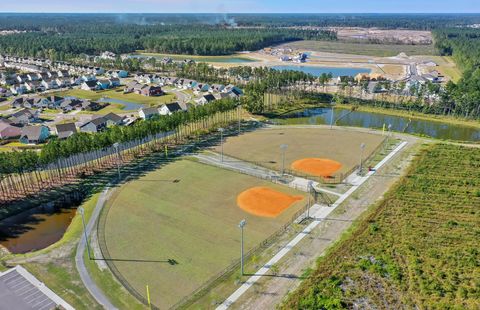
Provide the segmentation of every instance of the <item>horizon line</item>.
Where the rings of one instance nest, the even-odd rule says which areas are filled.
[[[433,14],[456,15],[460,14],[463,15],[480,15],[480,12],[312,12],[297,12],[293,13],[289,12],[230,12],[165,12],[95,12],[81,11],[73,12],[69,11],[49,12],[39,12],[17,11],[12,11],[4,12],[0,11],[0,14],[189,14],[193,15],[198,14],[217,14],[219,15],[232,14],[297,14],[311,15],[318,14],[407,14]]]

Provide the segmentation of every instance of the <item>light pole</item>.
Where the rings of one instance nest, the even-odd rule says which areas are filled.
[[[307,219],[310,218],[309,213],[309,212],[311,205],[311,196],[313,189],[313,181],[309,181],[307,186],[308,188],[308,200],[307,215]]]
[[[334,101],[332,98],[331,107],[331,112],[330,125],[330,129],[333,129],[334,112]]]
[[[287,144],[283,144],[279,146],[282,151],[282,177],[285,173],[285,154],[286,150],[288,147],[288,145]]]
[[[113,146],[114,147],[117,154],[117,168],[118,176],[118,180],[119,182],[121,178],[120,169],[120,165],[119,160],[120,162],[120,157],[118,147],[119,147],[119,143],[117,142],[118,143],[114,143]]]
[[[363,168],[363,153],[366,145],[364,144],[366,143],[361,143],[360,147],[361,151],[360,156],[360,163],[359,174],[361,175]]]
[[[246,224],[246,220],[244,219],[241,221],[240,221],[239,225],[238,225],[241,230],[241,274],[243,277],[244,273],[244,228]]]
[[[84,215],[84,209],[83,207],[79,207],[77,210],[77,212],[81,215],[82,219],[83,226],[84,230],[84,235],[87,249],[88,257],[91,261],[91,256],[89,244],[88,239],[85,222]]]
[[[238,110],[238,134],[242,133],[241,132],[241,105],[239,104],[237,108]]]
[[[221,138],[221,162],[225,161],[224,160],[224,156],[223,141],[223,136],[224,128],[219,128],[218,131],[220,132]]]

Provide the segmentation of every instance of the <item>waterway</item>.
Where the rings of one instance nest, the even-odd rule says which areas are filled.
[[[361,73],[365,73],[366,74],[371,72],[371,69],[365,68],[359,68],[337,67],[323,67],[303,65],[281,65],[277,66],[270,67],[273,69],[278,70],[300,71],[317,77],[323,74],[323,73],[327,74],[332,73],[333,77],[346,76],[355,76]]]
[[[480,141],[480,128],[472,126],[467,126],[452,124],[444,122],[418,119],[401,116],[387,115],[387,114],[357,111],[352,111],[344,109],[335,109],[332,116],[332,108],[313,108],[290,114],[282,118],[272,119],[273,122],[278,124],[315,125],[320,125],[329,124],[333,120],[337,125],[370,128],[383,128],[384,124],[386,128],[390,127],[394,131],[422,135],[434,138],[447,140],[466,141],[476,142]]]

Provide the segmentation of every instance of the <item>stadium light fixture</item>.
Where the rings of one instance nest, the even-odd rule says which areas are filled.
[[[218,131],[220,132],[221,138],[221,160],[222,164],[224,160],[224,156],[223,141],[223,134],[225,130],[224,128],[219,128]]]
[[[90,246],[89,245],[88,239],[85,222],[84,215],[84,209],[83,207],[79,207],[77,210],[77,211],[81,216],[83,225],[85,241],[86,243],[87,251],[89,260],[91,260]]]
[[[246,225],[246,221],[244,218],[239,224],[238,226],[241,230],[241,274],[243,277],[244,273],[244,228]]]
[[[282,177],[285,173],[285,154],[288,147],[288,145],[287,144],[283,144],[279,146],[282,151]]]

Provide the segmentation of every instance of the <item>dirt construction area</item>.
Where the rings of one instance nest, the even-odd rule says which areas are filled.
[[[104,222],[104,237],[110,260],[121,275],[137,292],[146,297],[145,285],[149,285],[150,294],[154,305],[161,309],[168,309],[191,295],[194,291],[217,275],[239,258],[240,244],[240,231],[237,224],[245,218],[247,225],[245,231],[245,251],[249,251],[291,221],[295,214],[306,205],[306,194],[284,186],[278,185],[249,176],[196,162],[192,160],[183,159],[170,163],[136,180],[126,183],[116,190],[106,204],[100,223]]]
[[[307,174],[315,176],[333,176],[346,173],[359,164],[361,152],[360,144],[365,143],[363,154],[364,158],[371,154],[384,140],[383,135],[333,129],[315,128],[279,128],[271,127],[233,137],[227,138],[223,146],[224,154],[242,160],[252,162],[264,167],[278,171],[282,170],[284,154],[285,158],[285,170],[302,175]],[[282,144],[287,145],[285,152],[280,148]],[[221,146],[216,146],[215,150],[221,153]]]

